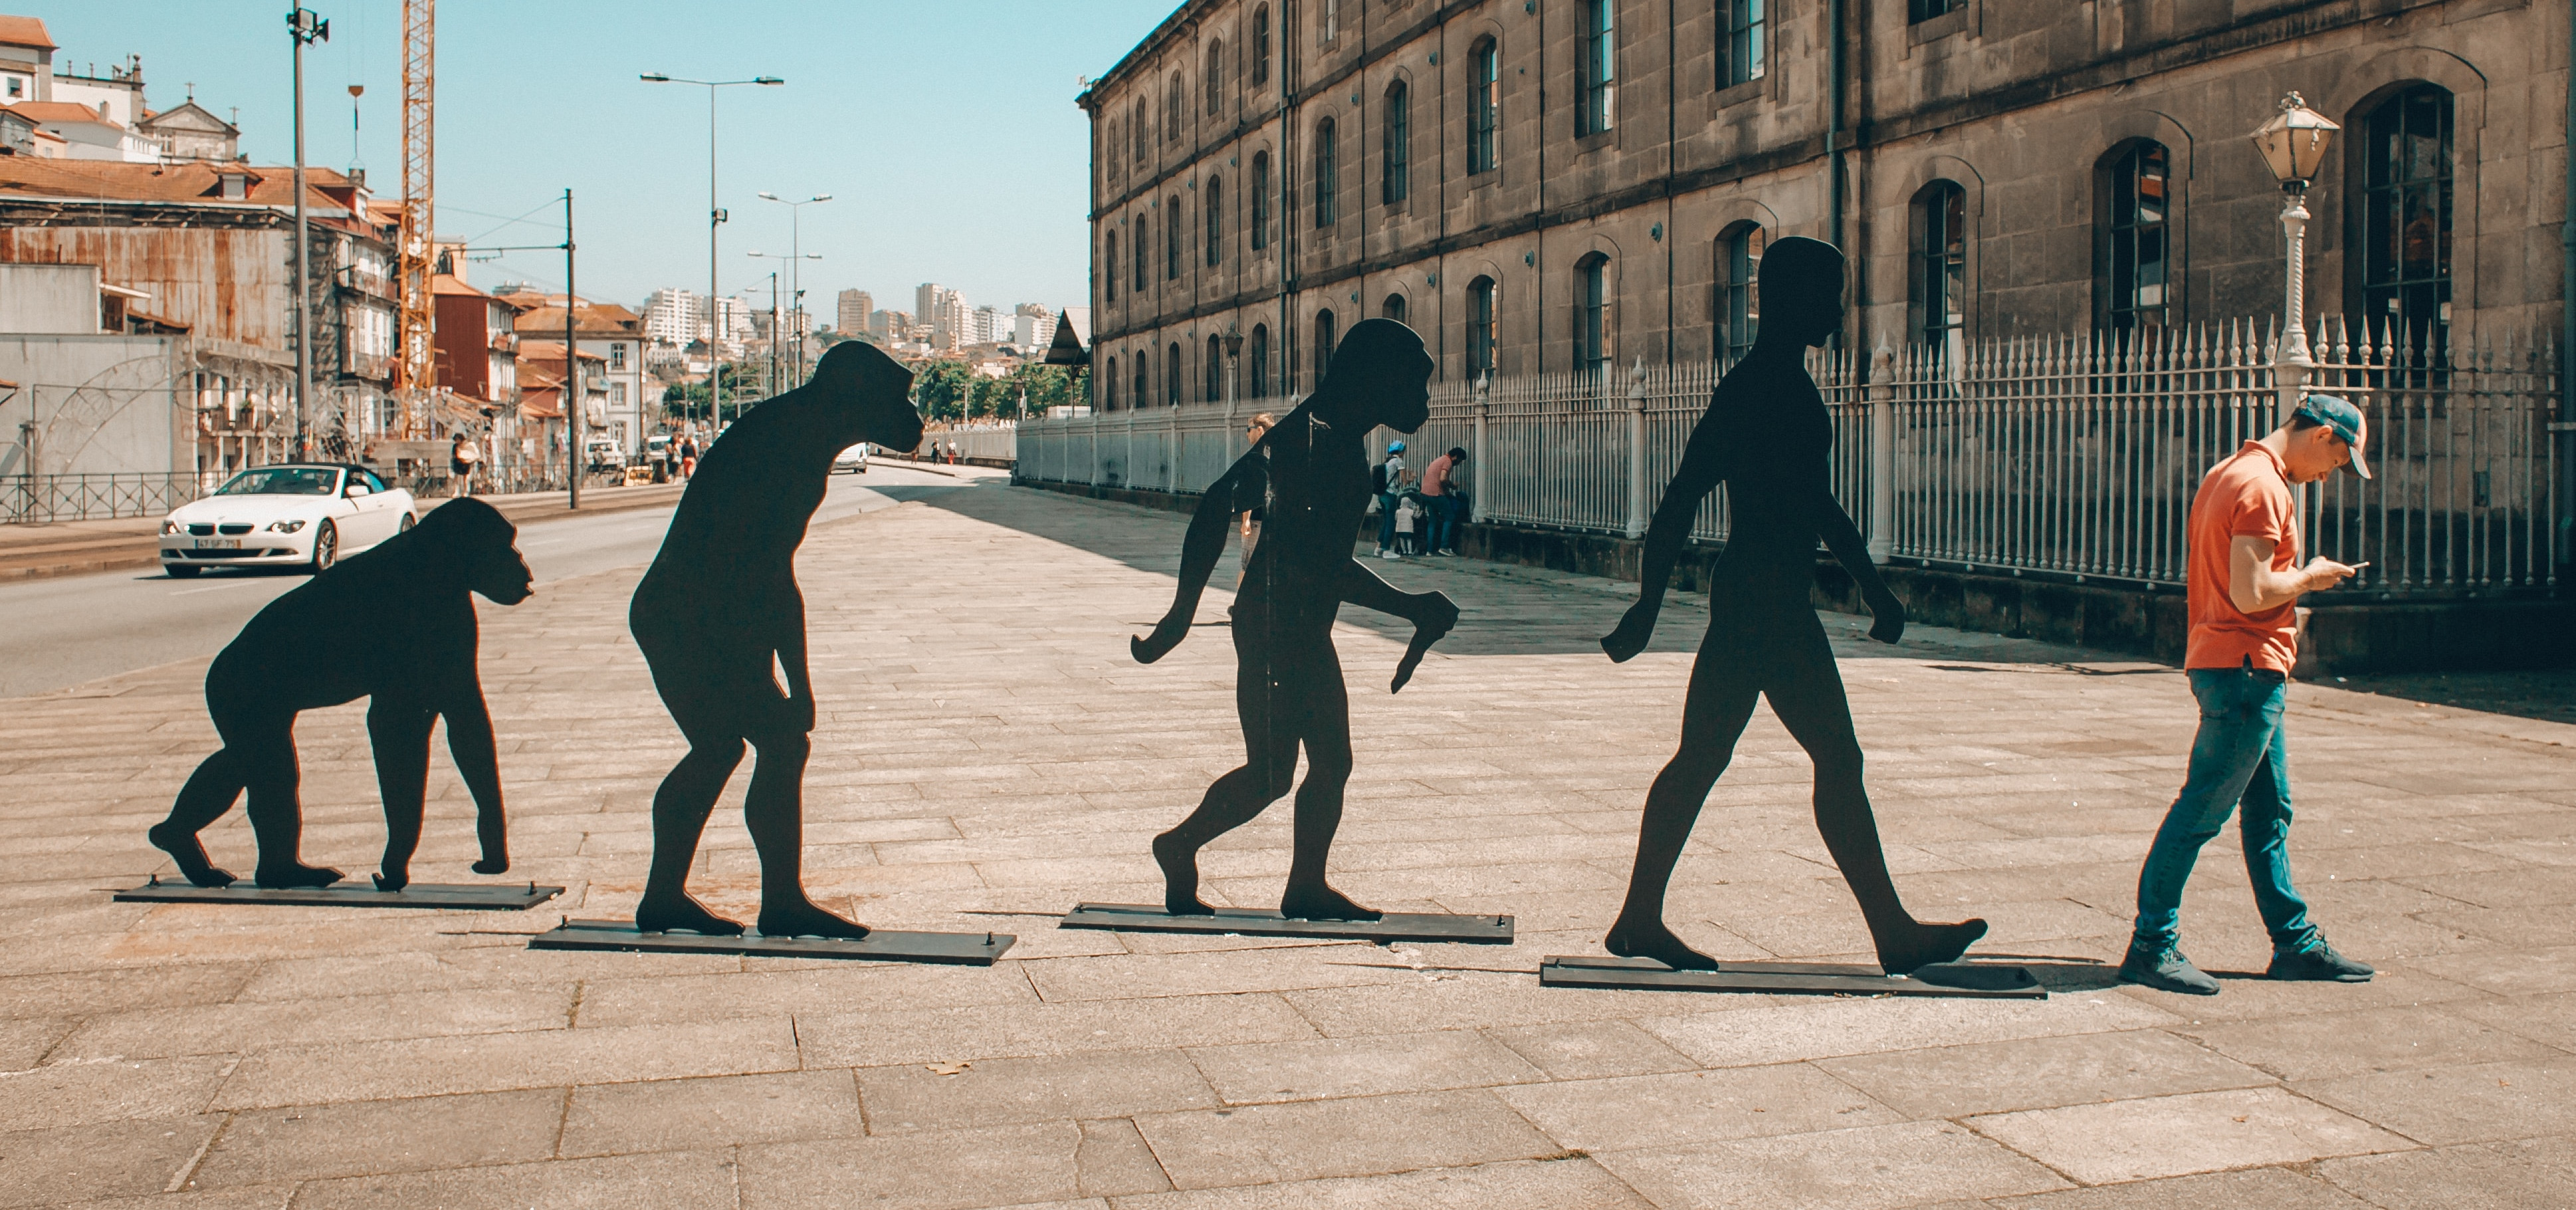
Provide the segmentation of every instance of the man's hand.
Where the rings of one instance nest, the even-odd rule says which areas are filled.
[[[1879,594],[1867,602],[1874,619],[1869,635],[1872,639],[1892,645],[1898,643],[1903,634],[1907,620],[1905,606],[1892,594]]]
[[[1625,662],[1643,650],[1651,638],[1660,611],[1655,603],[1641,600],[1627,611],[1618,627],[1601,641],[1602,647],[1614,662]]]
[[[1176,647],[1187,637],[1191,624],[1188,616],[1165,616],[1149,636],[1142,638],[1131,637],[1131,654],[1139,663],[1150,664],[1157,661]]]
[[[2338,587],[2345,580],[2358,574],[2358,568],[2321,557],[2311,559],[2302,571],[2303,591],[2319,591]]]

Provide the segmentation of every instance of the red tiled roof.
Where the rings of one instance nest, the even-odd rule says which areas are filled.
[[[51,40],[41,18],[22,16],[0,15],[0,45],[20,46],[43,50],[59,49]]]
[[[122,130],[122,125],[106,117],[97,110],[81,103],[58,101],[22,101],[9,106],[11,111],[33,122],[66,123],[96,123]]]
[[[452,275],[446,274],[433,274],[431,278],[431,290],[433,295],[446,296],[468,296],[489,298],[488,294],[473,287]],[[555,351],[560,358],[560,344]]]
[[[293,205],[292,169],[200,162],[151,164],[13,156],[0,158],[0,199],[47,198],[104,202],[223,203],[221,175],[248,175],[247,195],[230,203],[285,207]],[[307,166],[307,205],[329,214],[347,209],[324,191],[349,188],[347,179],[335,171]]]

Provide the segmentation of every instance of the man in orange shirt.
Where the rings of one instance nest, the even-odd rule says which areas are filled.
[[[2268,978],[2367,982],[2374,969],[2338,954],[2307,919],[2306,904],[2292,886],[2285,846],[2291,815],[2283,711],[2296,642],[2295,602],[2302,593],[2336,587],[2358,569],[2321,557],[2302,564],[2291,485],[2320,481],[2342,467],[2367,480],[2365,419],[2357,408],[2339,397],[2308,395],[2284,425],[2244,446],[2204,477],[2189,516],[2187,572],[2189,629],[2185,669],[2201,715],[2184,786],[2155,837],[2140,878],[2134,937],[2120,972],[2123,980],[2169,991],[2215,996],[2219,985],[2177,950],[2180,897],[2201,848],[2241,806],[2240,829],[2254,897],[2275,945]]]

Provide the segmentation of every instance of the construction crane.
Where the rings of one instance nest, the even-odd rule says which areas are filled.
[[[430,280],[435,267],[434,202],[434,0],[404,0],[403,7],[402,194],[399,245],[401,367],[399,395],[405,439],[429,438],[430,398],[435,385],[433,333],[435,303]]]

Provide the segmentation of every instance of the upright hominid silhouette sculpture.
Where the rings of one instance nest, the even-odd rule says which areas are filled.
[[[1754,347],[1719,383],[1652,520],[1644,547],[1641,597],[1602,645],[1613,661],[1626,661],[1647,646],[1668,581],[1702,500],[1722,482],[1727,485],[1732,525],[1708,589],[1712,618],[1689,682],[1679,751],[1654,782],[1644,810],[1634,871],[1622,910],[1605,943],[1614,955],[1655,959],[1678,970],[1716,970],[1716,961],[1685,946],[1662,921],[1668,882],[1703,804],[1720,778],[1760,696],[1809,755],[1815,769],[1813,808],[1821,834],[1866,917],[1883,970],[1892,975],[1955,960],[1987,929],[1982,919],[1944,925],[1918,922],[1905,910],[1892,884],[1862,777],[1863,759],[1836,664],[1809,595],[1819,537],[1857,583],[1875,619],[1870,637],[1893,644],[1902,636],[1905,611],[1875,571],[1861,533],[1830,494],[1828,472],[1833,430],[1821,398],[1804,365],[1804,349],[1823,344],[1839,327],[1845,258],[1828,243],[1796,236],[1773,241],[1759,268],[1761,324]]]
[[[300,862],[300,780],[292,728],[299,712],[370,698],[367,722],[389,834],[375,883],[381,891],[403,891],[421,833],[432,727],[444,717],[452,756],[478,810],[479,874],[501,874],[510,866],[493,730],[478,675],[479,632],[471,593],[511,606],[532,595],[532,577],[515,544],[515,526],[479,499],[457,499],[436,507],[416,526],[327,570],[263,608],[213,661],[206,678],[207,705],[224,746],[194,770],[165,820],[146,834],[197,888],[229,887],[236,875],[211,863],[198,837],[244,793],[258,852],[253,881],[264,890],[324,888],[341,881],[341,871]]]
[[[1381,916],[1338,893],[1326,881],[1327,854],[1339,823],[1352,757],[1346,689],[1331,632],[1340,603],[1347,602],[1413,621],[1417,630],[1390,683],[1400,691],[1431,644],[1455,626],[1459,610],[1442,592],[1401,593],[1353,558],[1357,531],[1371,493],[1365,438],[1380,424],[1411,434],[1428,419],[1427,381],[1434,368],[1417,334],[1398,322],[1372,318],[1354,326],[1334,352],[1322,384],[1207,490],[1185,537],[1176,601],[1149,637],[1130,640],[1134,658],[1152,664],[1185,638],[1233,517],[1257,507],[1264,511],[1263,531],[1230,614],[1238,667],[1236,703],[1248,760],[1213,783],[1195,812],[1152,844],[1167,882],[1166,910],[1178,916],[1213,913],[1198,897],[1197,852],[1215,838],[1249,821],[1290,790],[1301,744],[1309,767],[1295,800],[1294,855],[1279,913],[1294,920],[1375,921]]]
[[[813,905],[801,885],[801,783],[816,713],[808,666],[804,605],[793,561],[813,514],[825,497],[835,455],[860,441],[906,450],[921,441],[921,420],[907,399],[912,376],[876,347],[852,340],[832,347],[806,385],[752,407],[707,450],[675,511],[663,544],[632,599],[629,627],[651,670],[657,690],[691,748],[662,783],[653,802],[654,850],[635,925],[642,932],[688,931],[721,937],[741,934],[744,925],[711,913],[687,893],[686,881],[706,820],[749,743],[757,759],[743,810],[761,864],[762,902],[757,926],[764,935],[864,939],[870,930]]]

